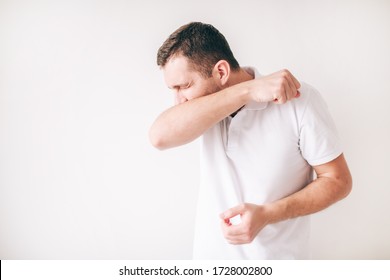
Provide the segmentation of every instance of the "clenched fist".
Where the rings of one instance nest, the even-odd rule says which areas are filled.
[[[299,82],[288,70],[285,69],[274,73],[251,81],[249,85],[249,90],[251,99],[257,102],[266,102],[273,101],[279,104],[283,104],[291,99],[296,98],[300,96],[299,90],[300,86],[301,86]]]

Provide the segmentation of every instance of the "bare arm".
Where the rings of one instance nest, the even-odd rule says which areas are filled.
[[[300,95],[296,91],[301,87],[299,83],[288,70],[283,70],[259,79],[247,81],[227,88],[215,93],[188,101],[170,108],[159,115],[150,128],[149,135],[151,143],[158,149],[165,149],[189,143],[201,135],[212,126],[236,111],[250,101],[263,102],[267,102],[276,100],[280,105],[291,99]]]
[[[340,155],[339,157],[328,163],[314,167],[315,171],[317,175],[317,179],[301,190],[287,197],[269,204],[264,205],[244,204],[238,206],[230,209],[221,215],[223,232],[226,238],[233,244],[241,244],[251,242],[256,236],[266,225],[314,213],[322,210],[345,197],[350,193],[352,186],[352,178],[346,162],[344,156]],[[240,214],[242,223],[233,227],[229,222],[229,219]]]
[[[350,193],[352,186],[352,178],[346,162],[344,156],[340,155],[339,157],[330,162],[318,166],[314,166],[314,169],[317,175],[317,179],[300,191],[274,203],[267,206],[269,211],[270,223],[272,223],[284,220],[314,213],[324,209],[345,197]]]
[[[249,101],[248,90],[244,84],[239,84],[213,94],[190,100],[184,103],[172,107],[165,111],[156,119],[151,128],[149,133],[151,142],[156,148],[163,149],[169,148],[185,144],[192,141],[201,135],[209,128],[240,108]]]

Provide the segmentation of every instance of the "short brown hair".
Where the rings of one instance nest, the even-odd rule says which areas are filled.
[[[181,27],[171,34],[159,49],[157,55],[157,65],[163,67],[165,66],[169,59],[175,55],[181,54],[188,58],[192,67],[206,77],[210,77],[214,66],[219,60],[226,60],[233,71],[238,70],[240,67],[232,52],[228,43],[224,36],[214,27],[212,25],[199,22],[192,22]]]

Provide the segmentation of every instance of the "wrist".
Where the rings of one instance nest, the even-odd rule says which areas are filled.
[[[276,223],[281,221],[284,220],[283,215],[283,207],[276,202],[272,202],[274,203],[270,203],[266,204],[260,206],[262,206],[265,217],[267,217],[267,223],[270,224]]]
[[[253,100],[253,98],[251,92],[251,85],[250,81],[246,81],[248,82],[244,82],[237,85],[239,87],[238,91],[240,94],[240,99],[242,104],[244,105]]]

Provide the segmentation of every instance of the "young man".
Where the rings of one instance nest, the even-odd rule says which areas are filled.
[[[194,245],[194,259],[309,259],[308,241],[309,235],[309,215],[325,208],[348,195],[352,185],[352,179],[341,149],[334,124],[319,93],[309,85],[301,83],[286,69],[263,77],[253,68],[242,68],[235,59],[224,36],[211,25],[195,22],[183,26],[171,34],[158,51],[157,62],[163,71],[166,84],[174,92],[176,105],[163,112],[156,120],[150,130],[150,138],[153,145],[161,150],[185,144],[201,136],[201,181],[198,204]],[[318,177],[313,181],[313,168]]]

